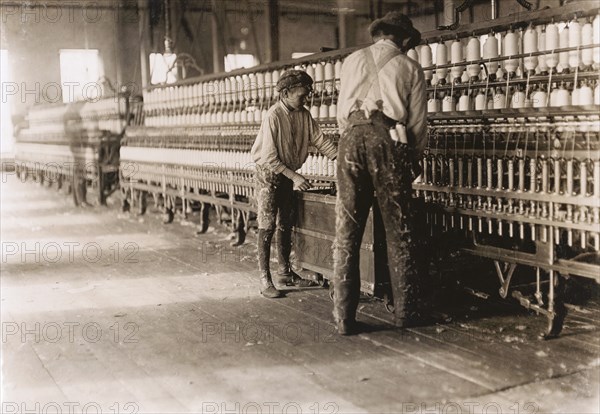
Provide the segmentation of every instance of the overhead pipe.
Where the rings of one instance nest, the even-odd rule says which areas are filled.
[[[458,28],[460,20],[460,14],[473,4],[473,0],[466,0],[458,6],[454,7],[454,0],[445,0],[444,3],[444,11],[443,11],[445,19],[444,20],[445,23],[450,22],[448,25],[440,26],[436,29],[441,30],[455,30]],[[453,16],[453,20],[449,20],[449,16]]]
[[[525,0],[517,0],[517,1],[521,6],[525,8],[529,11],[531,11],[533,8],[533,4]]]
[[[466,0],[458,6],[454,7],[454,0],[445,0],[443,13],[445,18],[444,21],[446,25],[437,27],[438,30],[455,30],[458,28],[460,20],[460,14],[468,8],[472,6],[474,0]],[[498,17],[498,0],[491,0],[491,19],[494,20]],[[534,5],[526,0],[517,0],[518,4],[530,11],[532,10],[533,6]],[[453,16],[453,20],[449,20],[448,16]]]
[[[491,19],[494,20],[497,18],[498,12],[498,1],[496,0],[491,0]],[[516,0],[518,4],[530,11],[534,8],[533,7],[532,3],[531,3],[526,0]]]

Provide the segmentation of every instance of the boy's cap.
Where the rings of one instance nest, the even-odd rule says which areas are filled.
[[[299,86],[303,86],[311,88],[313,83],[313,78],[304,71],[300,70],[288,70],[282,74],[276,85],[276,90],[280,92],[285,89],[291,89]]]
[[[387,13],[384,17],[374,20],[369,27],[369,32],[372,37],[378,32],[381,31],[387,34],[392,34],[402,39],[409,38],[414,39],[413,43],[419,44],[421,37],[420,32],[416,29],[414,27],[410,18],[404,14],[398,11],[392,11]]]

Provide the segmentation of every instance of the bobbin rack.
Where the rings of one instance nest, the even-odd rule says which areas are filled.
[[[600,282],[598,255],[600,248],[600,157],[599,116],[600,100],[599,71],[600,19],[596,3],[583,1],[552,9],[519,13],[494,20],[459,27],[456,31],[425,32],[422,44],[407,54],[423,67],[428,86],[428,148],[422,160],[423,174],[414,184],[415,196],[425,199],[430,236],[454,237],[464,251],[492,260],[500,281],[500,297],[513,296],[524,306],[548,317],[547,337],[559,334],[566,310],[560,302],[560,278],[576,275]],[[284,69],[305,69],[316,81],[309,108],[327,135],[339,139],[335,119],[340,70],[344,57],[356,49],[348,49],[185,81],[144,91],[145,127],[127,129],[127,145],[122,147],[121,160],[136,165],[123,172],[123,185],[131,202],[146,191],[165,201],[167,220],[172,220],[177,204],[184,215],[192,201],[232,208],[240,243],[255,211],[252,162],[248,153],[267,109],[278,97],[273,87]],[[308,176],[315,186],[326,189],[335,186],[335,166],[314,150],[300,172]],[[517,265],[535,268],[535,294],[530,298],[510,286]],[[328,268],[319,262],[313,268]]]
[[[532,11],[523,10],[504,17],[460,26],[454,30],[424,32],[422,44],[406,54],[422,66],[428,85],[428,146],[421,163],[423,173],[413,184],[414,196],[425,200],[428,231],[433,240],[446,238],[462,251],[491,261],[498,277],[500,298],[510,298],[547,318],[546,338],[560,334],[566,313],[563,295],[564,279],[574,277],[600,283],[600,10],[596,1],[578,1],[555,8]],[[336,120],[339,76],[343,59],[358,48],[350,48],[244,69],[183,80],[173,84],[151,87],[143,91],[144,107],[140,118],[126,128],[120,147],[119,177],[123,209],[137,208],[143,214],[149,194],[163,210],[168,223],[179,213],[185,218],[194,208],[200,208],[200,233],[208,229],[208,210],[214,205],[219,220],[228,215],[241,245],[257,211],[254,198],[254,167],[249,152],[267,110],[278,98],[274,87],[282,72],[291,68],[304,69],[316,80],[308,108],[324,132],[336,141],[339,137]],[[30,114],[30,127],[21,134],[17,148],[18,158],[26,163],[49,160],[57,138],[69,136],[66,105],[33,108]],[[336,166],[312,148],[308,159],[299,171],[322,193],[334,194]],[[511,284],[517,268],[531,269],[533,294],[525,293]],[[317,263],[306,261],[302,264],[327,276],[333,264],[329,261]],[[122,123],[122,110],[113,106],[108,117]],[[60,150],[70,157],[80,153],[63,143]],[[311,229],[311,237],[319,238],[318,228]],[[318,196],[310,196],[310,203],[318,203]],[[322,234],[322,239],[331,239],[331,234]]]

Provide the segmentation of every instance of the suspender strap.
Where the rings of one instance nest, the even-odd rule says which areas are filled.
[[[375,93],[376,101],[381,100],[381,88],[379,78],[379,73],[388,62],[395,57],[401,54],[400,50],[395,49],[385,52],[377,64],[370,47],[362,49],[362,50],[367,63],[369,74],[369,79],[363,83],[363,86],[358,96],[358,100],[362,102],[366,97],[371,89],[375,87]]]

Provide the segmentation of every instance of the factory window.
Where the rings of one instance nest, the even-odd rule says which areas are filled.
[[[8,61],[8,50],[0,50],[0,85],[2,85],[2,97],[0,111],[1,120],[0,121],[0,153],[11,153],[13,149],[13,137],[11,121],[9,90],[10,89],[12,95],[13,86],[10,82],[10,77]],[[15,85],[13,89],[17,89]]]
[[[169,84],[177,81],[177,69],[175,62],[178,55],[171,53],[167,54],[151,53],[150,58],[151,84]]]
[[[259,65],[258,59],[254,55],[250,54],[227,54],[224,60],[225,71],[228,72],[237,69],[244,68],[248,68]]]
[[[103,75],[103,71],[98,50],[82,49],[60,49],[60,65],[62,94],[63,102],[66,103],[83,100],[96,100],[101,94],[100,86],[96,81]]]
[[[315,53],[311,52],[293,52],[292,55],[292,59],[298,59],[304,57],[309,56]]]

